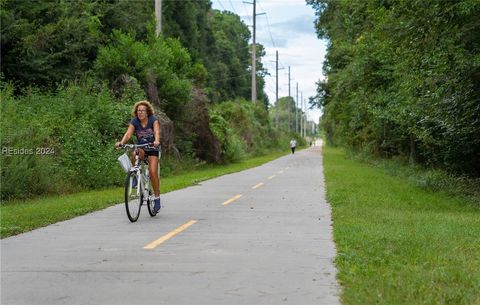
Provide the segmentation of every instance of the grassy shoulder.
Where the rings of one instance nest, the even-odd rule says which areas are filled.
[[[0,232],[2,238],[18,234],[61,221],[102,209],[123,202],[123,187],[100,190],[82,192],[60,196],[51,196],[28,200],[3,202],[0,207],[1,228]],[[172,175],[161,180],[161,192],[165,193],[190,186],[211,178],[258,166],[288,153],[288,151],[274,153],[264,156],[252,158],[240,162],[227,165],[204,165],[186,172],[176,175]]]
[[[480,209],[465,198],[451,196],[444,192],[431,192],[409,183],[408,179],[387,175],[384,170],[347,158],[342,150],[325,146],[324,153],[324,161],[327,192],[327,197],[332,206],[334,227],[334,237],[338,252],[336,264],[339,271],[338,278],[343,287],[342,300],[344,304],[476,304],[480,304]]]

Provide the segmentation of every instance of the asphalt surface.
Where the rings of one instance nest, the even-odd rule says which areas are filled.
[[[160,214],[152,218],[143,206],[138,222],[128,222],[123,204],[13,237],[1,240],[1,305],[45,304],[94,305],[193,304],[197,305],[276,304],[310,305],[339,304],[339,293],[333,261],[336,252],[332,238],[331,210],[325,199],[321,148],[317,146],[278,159],[259,167],[205,181],[198,185],[162,195],[163,207]]]

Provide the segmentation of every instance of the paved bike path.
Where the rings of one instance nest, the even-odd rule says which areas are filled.
[[[330,207],[325,203],[321,149],[317,146],[275,160],[259,167],[209,180],[198,185],[163,195],[164,207],[156,217],[151,218],[144,206],[137,223],[129,223],[122,204],[93,213],[10,238],[1,240],[1,305],[41,304],[97,304],[102,305],[117,304],[193,304],[197,305],[276,304],[339,304],[339,290],[335,280],[336,271],[333,264],[335,252],[332,236]],[[154,241],[160,242],[152,249],[143,249]],[[162,236],[168,238],[162,244],[159,240]]]

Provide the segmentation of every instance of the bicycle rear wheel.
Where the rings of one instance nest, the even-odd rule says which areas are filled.
[[[143,201],[143,195],[140,189],[139,180],[136,172],[130,172],[127,176],[125,184],[125,204],[127,216],[131,222],[135,222],[138,218],[140,213],[141,206]]]

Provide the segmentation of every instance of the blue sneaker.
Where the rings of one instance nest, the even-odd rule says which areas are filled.
[[[160,201],[160,197],[156,198],[154,200],[154,212],[157,213],[161,208]]]
[[[137,186],[137,179],[135,175],[132,180],[132,188],[136,188]]]

